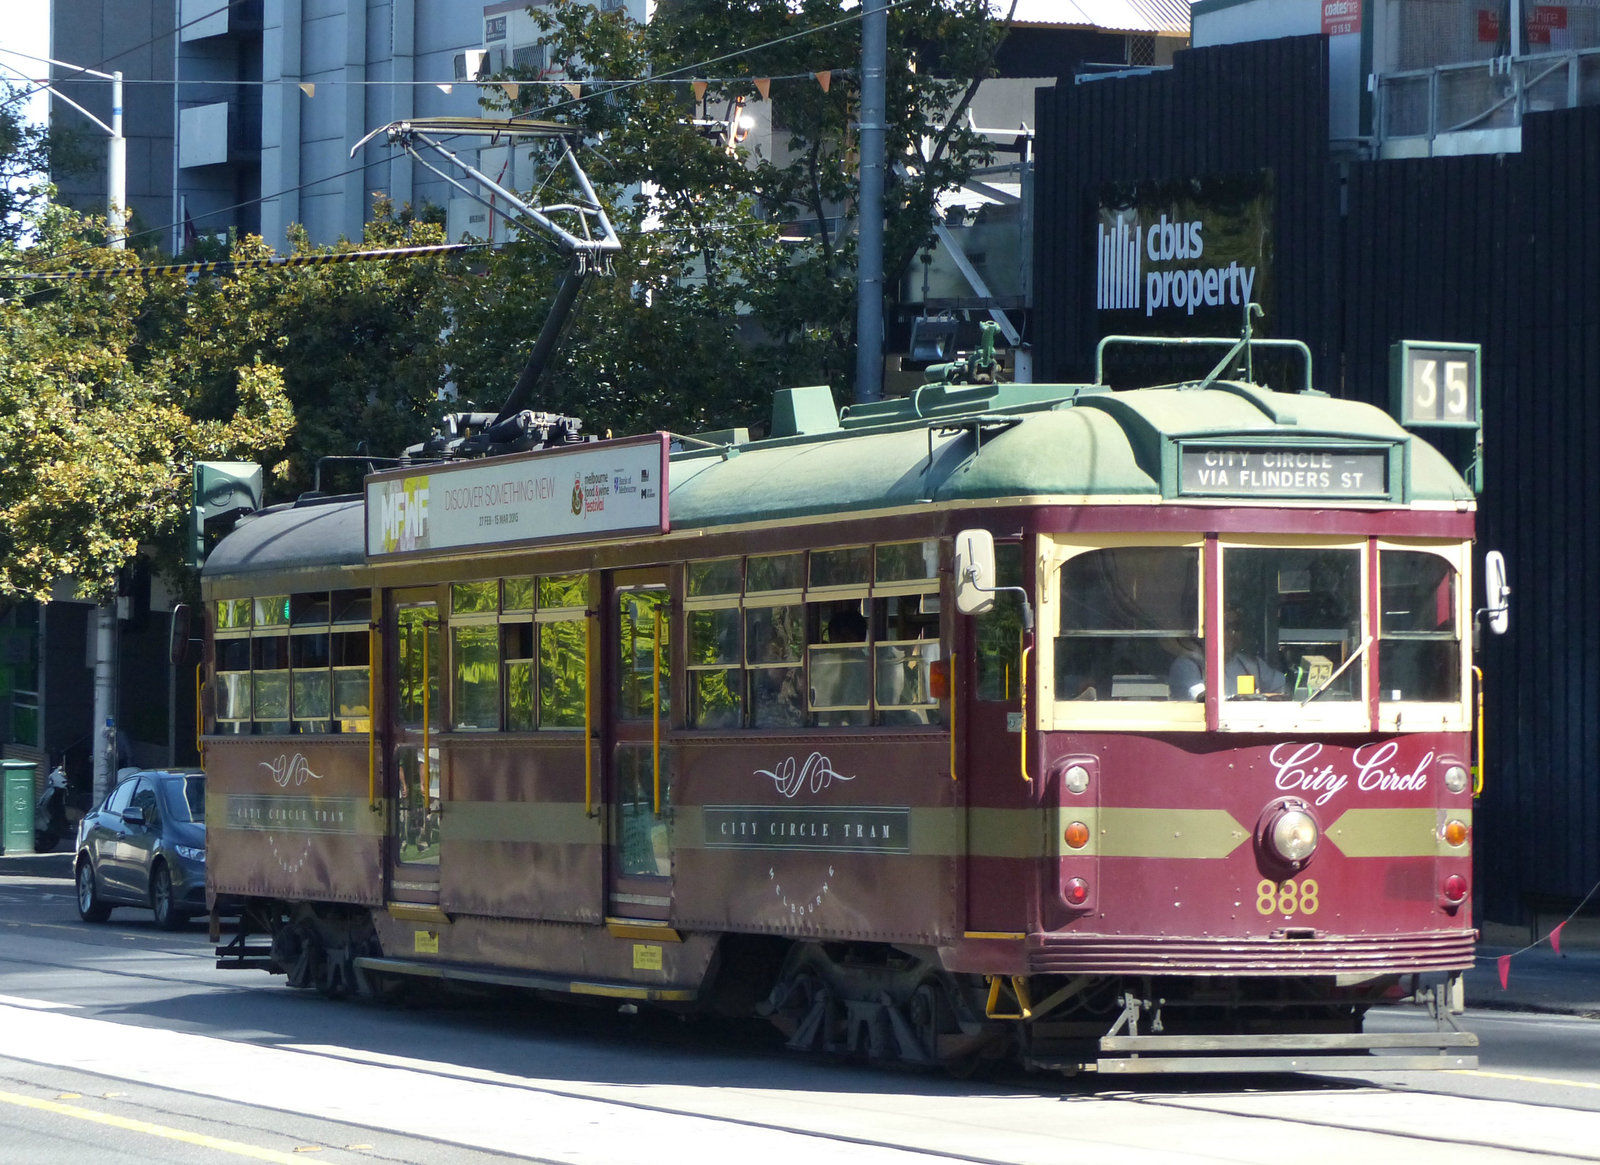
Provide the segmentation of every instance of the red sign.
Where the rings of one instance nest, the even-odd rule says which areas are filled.
[[[1552,41],[1552,30],[1563,30],[1567,28],[1567,8],[1557,6],[1541,5],[1533,8],[1527,15],[1525,37],[1527,45],[1550,45]],[[1499,39],[1499,15],[1497,10],[1481,9],[1477,11],[1477,40],[1482,43],[1496,43]]]
[[[1359,33],[1361,29],[1362,0],[1322,0],[1322,30],[1324,35],[1331,36]]]

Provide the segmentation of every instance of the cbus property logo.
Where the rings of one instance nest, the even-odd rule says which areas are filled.
[[[1102,218],[1097,227],[1097,309],[1105,311],[1142,311],[1148,319],[1160,312],[1183,310],[1189,317],[1202,308],[1241,308],[1253,299],[1258,267],[1235,262],[1206,264],[1206,221],[1202,218],[1179,220],[1162,213],[1148,225],[1136,210],[1123,210]]]
[[[429,496],[429,476],[423,475],[384,483],[386,487],[380,498],[379,522],[384,552],[408,551],[427,546],[428,538]]]

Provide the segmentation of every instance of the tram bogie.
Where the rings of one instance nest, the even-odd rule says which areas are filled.
[[[1471,964],[1471,492],[1436,452],[1365,405],[1223,383],[1119,392],[1088,386],[940,387],[809,431],[791,406],[774,438],[683,450],[661,435],[374,474],[361,497],[269,510],[242,523],[206,564],[209,893],[246,903],[241,928],[218,965],[268,969],[333,996],[469,983],[770,1019],[793,1048],[928,1066],[1004,1061],[1105,1073],[1470,1065],[1474,1039],[1454,1026],[1460,973]],[[1364,1032],[1365,1012],[1422,995],[1437,1025],[1411,1037]]]

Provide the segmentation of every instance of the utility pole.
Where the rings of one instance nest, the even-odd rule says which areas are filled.
[[[864,0],[862,23],[862,79],[858,221],[858,284],[856,402],[872,402],[882,398],[884,324],[883,249],[884,225],[884,169],[886,126],[886,78],[887,0]]]
[[[99,745],[92,748],[94,797],[97,801],[109,790],[115,769],[116,711],[117,608],[115,594],[96,608],[92,740]],[[55,66],[111,82],[111,107],[109,124],[47,83],[43,85],[52,96],[77,110],[110,135],[107,164],[107,214],[110,248],[118,250],[126,249],[126,143],[123,133],[123,72],[108,73],[49,58],[34,58]]]

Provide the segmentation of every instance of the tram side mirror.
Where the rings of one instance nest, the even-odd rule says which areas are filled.
[[[967,529],[956,536],[954,563],[956,591],[955,600],[959,613],[970,615],[983,614],[994,607],[996,570],[993,535],[988,531],[980,529]]]
[[[1484,573],[1486,606],[1483,613],[1487,616],[1487,627],[1494,634],[1499,635],[1507,632],[1509,621],[1509,600],[1510,588],[1508,583],[1506,566],[1503,554],[1498,551],[1489,551],[1485,556]]]
[[[186,604],[180,603],[172,610],[169,645],[169,659],[173,665],[182,665],[187,655],[190,636],[190,607]]]

